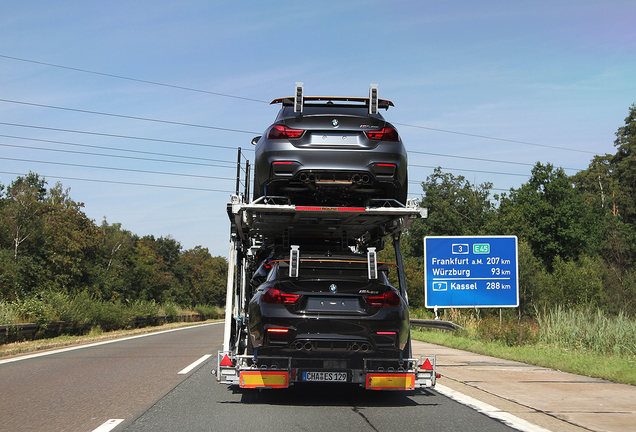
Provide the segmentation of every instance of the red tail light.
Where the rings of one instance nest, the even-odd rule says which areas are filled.
[[[273,125],[269,130],[267,135],[268,139],[290,139],[299,138],[304,132],[304,130],[298,129],[292,129],[286,126],[282,125]]]
[[[279,290],[275,288],[266,288],[261,295],[261,302],[265,303],[274,304],[295,304],[300,299],[301,295],[288,294]]]
[[[397,141],[399,141],[399,137],[398,133],[396,129],[392,127],[386,127],[377,131],[367,131],[365,132],[367,136],[370,140]]]
[[[392,306],[396,307],[401,305],[401,301],[400,297],[397,292],[392,290],[385,292],[383,296],[370,296],[366,297],[366,300],[369,305],[373,307]]]

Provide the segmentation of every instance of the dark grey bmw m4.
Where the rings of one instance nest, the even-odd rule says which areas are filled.
[[[364,204],[370,199],[393,199],[405,205],[407,197],[407,154],[396,128],[384,119],[377,108],[388,110],[393,102],[382,99],[348,97],[303,97],[300,103],[296,97],[275,99],[272,103],[282,105],[275,122],[266,130],[263,136],[255,138],[254,200],[264,196],[282,196],[329,205],[346,204]]]

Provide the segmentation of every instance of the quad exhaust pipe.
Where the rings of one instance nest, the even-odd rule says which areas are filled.
[[[366,174],[353,174],[348,181],[342,180],[323,180],[322,183],[331,183],[335,184],[338,183],[342,184],[365,185],[371,183],[371,179],[370,175]],[[299,179],[302,183],[309,184],[319,182],[321,182],[320,176],[315,173],[309,172],[303,172],[299,175]]]
[[[362,353],[366,353],[372,350],[371,344],[366,343],[362,343],[354,342],[349,345],[347,349],[351,351],[356,353],[360,352]],[[300,351],[304,351],[309,352],[314,350],[314,344],[310,341],[296,341],[292,343],[291,348]]]
[[[371,349],[370,348],[369,344],[365,343],[357,344],[359,343],[353,343],[351,346],[351,350],[354,352],[361,352],[365,353],[369,351]]]

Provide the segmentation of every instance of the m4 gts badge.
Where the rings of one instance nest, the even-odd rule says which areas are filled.
[[[359,294],[379,294],[379,291],[371,290],[361,290],[360,289]]]

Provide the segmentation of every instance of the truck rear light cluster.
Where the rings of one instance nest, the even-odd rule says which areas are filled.
[[[365,297],[368,304],[373,307],[392,306],[396,307],[401,305],[401,300],[399,294],[395,291],[391,290],[386,292],[381,296],[369,296]]]
[[[265,289],[261,295],[261,303],[278,304],[285,304],[292,305],[297,303],[301,296],[301,295],[288,294],[275,288],[270,287]]]
[[[272,125],[269,130],[267,136],[268,139],[293,139],[301,137],[305,130],[299,129],[293,129],[283,125]]]
[[[370,140],[394,141],[395,142],[399,141],[399,137],[398,133],[396,129],[392,127],[385,127],[380,130],[376,131],[365,131],[365,133]]]

